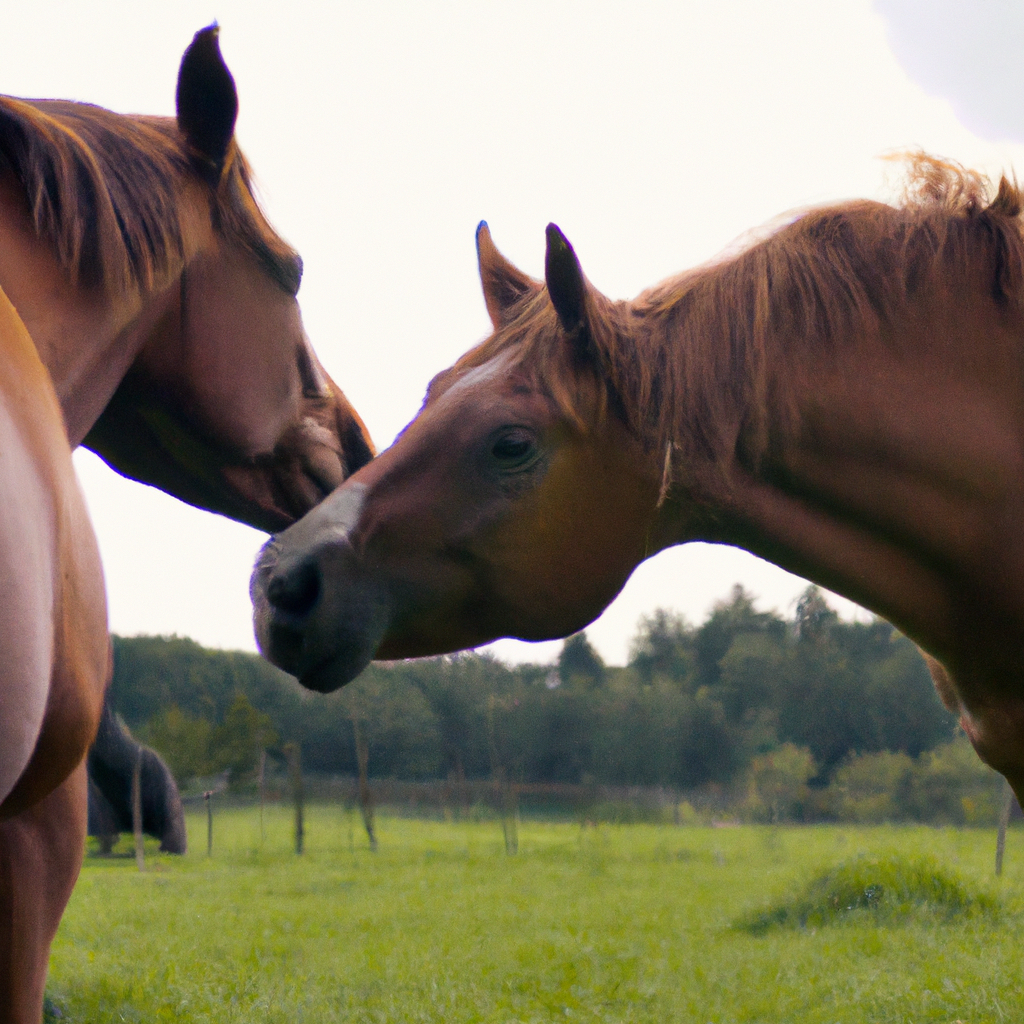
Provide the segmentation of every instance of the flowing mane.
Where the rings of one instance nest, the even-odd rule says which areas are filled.
[[[174,278],[181,270],[186,254],[188,204],[180,202],[181,194],[189,184],[209,189],[211,218],[217,230],[238,239],[253,253],[280,287],[293,295],[297,292],[302,270],[299,257],[270,227],[253,196],[250,166],[233,140],[217,187],[207,188],[197,173],[185,138],[172,118],[121,115],[93,105],[55,100],[29,101],[0,96],[0,171],[10,168],[25,189],[37,233],[53,241],[60,261],[74,282],[99,285],[119,291],[152,289]]]
[[[910,157],[904,197],[898,206],[863,200],[813,209],[739,253],[680,274],[626,302],[611,302],[591,288],[587,295],[587,341],[594,358],[583,364],[570,346],[551,343],[558,331],[557,315],[540,283],[524,296],[503,327],[463,357],[431,385],[428,402],[465,371],[508,351],[514,365],[543,387],[570,418],[585,428],[578,402],[578,374],[590,370],[600,386],[604,407],[615,410],[651,450],[667,451],[666,474],[676,458],[692,466],[734,448],[740,438],[748,455],[756,460],[762,452],[769,408],[776,422],[795,415],[786,386],[800,370],[800,355],[874,336],[902,308],[952,275],[979,281],[999,304],[1020,309],[1024,302],[1024,242],[1021,231],[1022,191],[1004,176],[993,199],[986,178],[958,166],[917,153]]]

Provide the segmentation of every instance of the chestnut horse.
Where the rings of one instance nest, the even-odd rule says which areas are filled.
[[[1004,179],[993,202],[979,176],[919,156],[906,200],[897,207],[865,201],[807,211],[746,248],[654,287],[631,302],[611,302],[590,285],[563,234],[549,226],[545,284],[523,275],[496,251],[484,224],[477,237],[482,287],[495,332],[431,382],[422,410],[394,444],[301,521],[268,543],[255,570],[252,588],[259,641],[266,657],[317,690],[350,681],[374,657],[393,659],[454,651],[508,635],[533,641],[564,636],[586,625],[610,603],[640,561],[671,545],[698,540],[736,545],[849,597],[893,622],[928,652],[941,697],[956,712],[977,750],[1024,797],[1024,349],[1024,246],[1021,191]]]
[[[198,33],[182,59],[177,88],[177,119],[120,115],[84,104],[0,98],[0,486],[5,506],[0,529],[0,566],[5,620],[0,638],[0,965],[0,1021],[39,1024],[50,944],[83,859],[87,801],[84,757],[97,729],[110,668],[105,600],[97,547],[72,467],[71,450],[83,441],[119,471],[203,507],[269,530],[285,527],[372,457],[373,448],[360,420],[317,362],[303,331],[296,298],[302,262],[268,225],[253,197],[248,166],[233,139],[238,100],[213,27]]]

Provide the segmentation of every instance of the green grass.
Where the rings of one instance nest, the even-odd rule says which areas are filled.
[[[268,808],[264,839],[255,810],[219,810],[212,859],[205,854],[205,818],[188,821],[193,850],[185,859],[151,856],[142,875],[131,859],[88,859],[53,950],[49,994],[67,1021],[76,1022],[466,1022],[821,1022],[1018,1022],[1024,1015],[1021,951],[1024,938],[1024,832],[1010,833],[1004,879],[993,880],[994,832],[919,828],[597,826],[522,822],[519,856],[507,858],[497,822],[430,822],[381,817],[379,852],[369,853],[357,822],[338,808],[313,808],[308,813],[307,853],[294,856],[287,809]],[[848,913],[833,927],[825,915],[803,914],[804,926],[746,931],[734,925],[787,906],[800,919],[799,900],[846,898],[875,884],[889,885],[898,914]],[[934,910],[947,897],[975,908],[967,913]],[[922,885],[932,897],[917,901]]]

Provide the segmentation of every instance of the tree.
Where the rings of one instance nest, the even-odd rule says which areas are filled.
[[[586,689],[599,686],[605,678],[605,664],[590,643],[584,630],[565,639],[558,661],[559,676],[563,684],[572,685]]]
[[[909,817],[909,798],[915,767],[913,760],[903,752],[878,751],[853,757],[838,769],[829,788],[829,804],[833,813],[841,820],[848,821],[878,823],[896,821]]]
[[[1002,803],[1002,781],[997,773],[980,761],[966,737],[962,734],[953,741],[921,754],[917,760],[910,800],[914,816],[923,821],[937,821],[947,824],[959,825],[996,824]]]
[[[797,636],[805,640],[814,641],[824,637],[838,621],[838,615],[827,603],[819,587],[810,584],[804,591],[797,602],[795,623]]]
[[[229,771],[232,782],[237,782],[255,770],[258,763],[260,751],[277,743],[278,737],[270,718],[266,713],[255,709],[243,692],[237,691],[222,724],[213,731],[211,743],[214,762],[223,770]]]
[[[723,707],[707,687],[701,687],[686,703],[680,729],[681,740],[672,781],[683,788],[701,785],[708,782],[727,782],[736,770],[736,751],[733,732],[730,728]]]
[[[763,820],[776,821],[798,816],[802,805],[809,795],[807,783],[815,775],[817,770],[810,750],[787,743],[773,751],[753,759],[749,770],[747,808],[754,816]]]
[[[758,709],[777,706],[780,685],[789,669],[789,653],[785,636],[774,636],[766,632],[742,632],[735,636],[732,643],[718,663],[719,680],[713,691],[722,704],[730,720],[737,723],[743,722],[750,712]]]
[[[849,638],[838,626],[838,616],[826,605],[818,587],[809,587],[800,599],[793,629],[795,637],[777,704],[779,708],[779,739],[810,749],[818,766],[821,781],[827,780],[850,755],[876,749],[873,722],[864,698],[865,676],[863,662],[852,657],[846,643]]]
[[[754,597],[738,584],[732,590],[729,599],[715,604],[709,617],[694,635],[694,654],[698,685],[713,687],[718,684],[720,676],[720,662],[732,645],[737,636],[746,633],[769,633],[781,641],[786,631],[785,622],[773,613],[759,613],[754,610]]]
[[[165,761],[173,776],[180,782],[212,774],[217,770],[211,755],[211,745],[213,726],[205,719],[188,715],[177,704],[173,704],[157,714],[139,732],[140,740],[158,752]]]
[[[666,678],[678,684],[689,683],[694,672],[693,631],[682,616],[660,608],[650,616],[642,616],[637,632],[631,644],[629,664],[637,673],[643,683],[650,684],[654,678]]]
[[[925,662],[916,646],[908,639],[889,627],[890,637],[880,659],[867,666],[864,688],[864,700],[874,724],[876,749],[903,751],[914,757],[952,739],[957,731],[957,717],[943,705],[936,692]]]
[[[441,743],[442,758],[439,768],[441,774],[459,781],[472,777],[483,778],[490,772],[490,762],[487,735],[485,694],[509,691],[516,679],[516,674],[507,666],[491,656],[470,654],[445,657],[426,663],[418,662],[397,666],[395,670],[405,673],[410,683],[421,692],[436,720]]]

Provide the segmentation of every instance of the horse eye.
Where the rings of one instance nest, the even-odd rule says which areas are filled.
[[[534,440],[530,433],[521,429],[507,430],[493,441],[491,448],[491,455],[500,464],[502,469],[510,469],[519,468],[531,460],[536,451]]]

